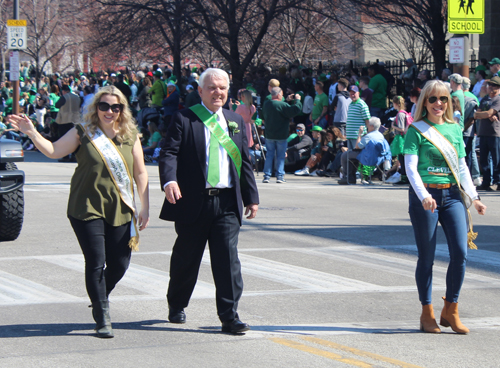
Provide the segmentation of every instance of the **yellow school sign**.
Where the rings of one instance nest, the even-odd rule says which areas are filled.
[[[484,34],[484,0],[448,0],[448,32],[455,34]]]

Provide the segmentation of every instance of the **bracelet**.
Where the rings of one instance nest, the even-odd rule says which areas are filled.
[[[29,134],[28,137],[31,141],[32,140],[36,137],[37,132],[34,132],[36,133],[32,133],[34,134],[30,136]]]

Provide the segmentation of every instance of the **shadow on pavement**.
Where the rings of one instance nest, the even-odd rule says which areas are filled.
[[[94,336],[95,323],[49,323],[47,324],[21,324],[0,326],[0,339],[5,338],[30,337],[51,336]],[[138,330],[180,332],[202,333],[207,334],[220,333],[220,327],[203,327],[199,329],[186,329],[174,327],[169,327],[170,323],[164,320],[146,320],[144,321],[115,323],[113,321],[112,326],[114,330]],[[167,326],[154,326],[159,324]]]
[[[393,328],[373,328],[361,327],[357,328],[353,327],[323,326],[288,326],[252,326],[250,330],[255,331],[283,333],[288,332],[295,335],[303,334],[304,335],[316,334],[319,332],[339,332],[381,334],[399,334],[416,333],[421,332],[417,329]]]

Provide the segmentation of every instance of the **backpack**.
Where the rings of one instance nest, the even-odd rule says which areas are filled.
[[[405,113],[406,117],[406,128],[407,128],[412,124],[413,120],[413,118],[410,113],[409,113],[405,110],[401,110],[398,112],[401,112]]]
[[[312,112],[314,105],[314,100],[310,95],[306,95],[304,99],[302,112],[305,114],[309,114]]]

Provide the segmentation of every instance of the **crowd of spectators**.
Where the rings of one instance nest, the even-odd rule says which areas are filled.
[[[383,62],[373,64],[362,70],[333,70],[327,73],[303,67],[297,62],[273,72],[270,68],[263,67],[245,74],[242,90],[231,89],[227,107],[242,115],[245,120],[250,153],[256,170],[263,170],[265,184],[275,175],[278,183],[285,183],[285,173],[294,173],[301,176],[314,175],[339,178],[339,184],[356,184],[356,178],[352,176],[359,169],[362,182],[366,183],[371,174],[397,184],[407,184],[401,150],[406,129],[411,122],[421,89],[432,79],[440,79],[447,83],[456,102],[455,115],[463,131],[468,163],[474,183],[482,189],[491,190],[493,184],[499,184],[500,136],[498,94],[497,85],[500,61],[497,57],[490,61],[484,61],[471,74],[471,79],[444,69],[434,78],[428,69],[420,70],[411,58],[406,60],[407,70],[396,78],[387,71]],[[155,161],[171,118],[179,109],[188,108],[200,102],[197,80],[203,70],[184,68],[179,81],[168,67],[162,68],[154,64],[150,69],[135,72],[127,70],[86,74],[78,72],[66,75],[54,74],[41,79],[38,87],[27,66],[21,68],[20,110],[29,116],[42,135],[56,141],[62,133],[57,129],[57,116],[60,108],[63,86],[80,99],[80,114],[83,115],[98,89],[112,83],[126,96],[143,135],[143,144],[146,161]],[[366,145],[367,138],[378,124],[377,130],[391,146],[393,159],[382,167],[353,167],[347,179],[346,162],[356,162],[355,158]],[[12,112],[12,86],[10,82],[2,82],[0,86],[2,101],[0,108],[4,117]],[[25,149],[33,149],[31,142],[2,123],[1,134],[21,140]],[[398,78],[405,88],[402,96],[392,96],[391,92]],[[476,154],[476,147],[481,153],[478,161]],[[373,151],[376,156],[382,153]]]

